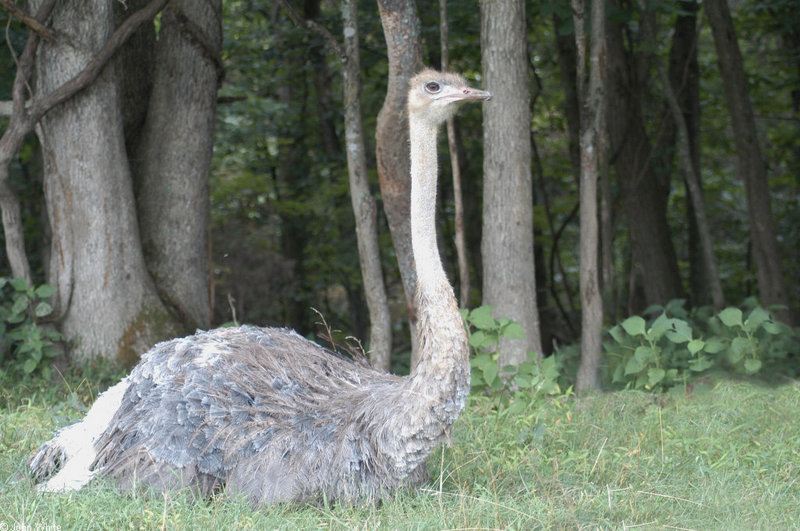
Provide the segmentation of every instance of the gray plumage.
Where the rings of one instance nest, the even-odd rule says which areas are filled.
[[[145,485],[159,490],[189,487],[206,496],[222,488],[247,496],[254,504],[322,499],[351,501],[383,497],[400,487],[419,484],[427,479],[426,457],[441,442],[464,407],[469,388],[468,342],[452,290],[445,276],[436,248],[434,219],[436,180],[436,129],[461,101],[489,99],[489,93],[470,89],[460,76],[425,70],[410,81],[409,112],[412,170],[412,245],[417,262],[418,286],[417,296],[420,361],[408,378],[390,375],[327,350],[287,329],[244,327],[219,329],[161,343],[146,353],[126,379],[100,397],[83,421],[63,429],[39,450],[31,462],[32,473],[48,491],[82,487],[96,472],[113,479],[123,490]],[[80,472],[73,479],[71,469]]]

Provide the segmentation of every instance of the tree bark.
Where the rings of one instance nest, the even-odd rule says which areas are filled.
[[[707,0],[704,4],[713,35],[734,135],[737,154],[737,173],[744,183],[748,201],[748,213],[750,228],[750,239],[761,301],[766,306],[783,305],[788,308],[776,313],[782,321],[792,324],[794,320],[789,309],[789,303],[782,274],[769,188],[767,180],[767,169],[759,144],[753,110],[747,87],[747,81],[742,59],[728,5],[725,0]]]
[[[701,262],[704,268],[705,285],[711,293],[714,307],[719,311],[725,304],[722,287],[717,270],[717,264],[713,248],[699,177],[699,151],[692,149],[692,141],[697,139],[690,135],[687,118],[675,91],[689,85],[681,81],[689,76],[681,75],[682,71],[688,73],[693,57],[696,65],[694,19],[686,16],[677,16],[674,45],[670,55],[671,76],[656,54],[656,68],[660,78],[664,95],[672,117],[671,131],[676,131],[671,136],[677,136],[677,151],[680,165],[683,170],[691,207],[695,222],[693,226],[698,231]],[[644,40],[648,42],[656,49],[655,31],[652,24],[642,24],[641,29]]]
[[[517,365],[526,360],[528,350],[541,357],[542,352],[536,296],[533,241],[530,121],[530,97],[528,88],[525,16],[525,3],[521,0],[483,0],[481,4],[481,38],[484,88],[493,94],[493,101],[484,107],[484,202],[481,252],[483,257],[483,303],[494,307],[495,316],[511,318],[522,326],[526,336],[524,340],[504,338],[500,341],[500,365]]]
[[[45,196],[53,240],[47,280],[58,289],[54,301],[62,332],[70,342],[72,356],[80,358],[105,357],[130,365],[156,341],[175,333],[174,323],[159,299],[142,257],[132,186],[124,142],[118,90],[114,68],[108,67],[90,87],[49,112],[41,121],[37,131],[43,150],[45,181]],[[36,61],[36,93],[48,95],[61,88],[85,67],[110,36],[114,19],[111,1],[98,0],[91,2],[63,2],[56,7],[52,19],[53,28],[67,38],[63,41],[42,43]]]
[[[452,115],[446,122],[446,127],[452,174],[454,203],[454,240],[457,256],[459,276],[459,306],[466,309],[469,304],[470,280],[465,233],[463,192],[460,160],[456,130],[456,120]],[[449,70],[448,23],[447,16],[447,0],[439,0],[441,53],[441,68],[444,72]]]
[[[699,4],[693,0],[683,0],[680,4],[681,13],[676,17],[672,45],[669,56],[669,68],[668,72],[671,85],[680,106],[683,119],[686,125],[689,145],[689,157],[702,192],[700,151],[700,119],[701,121],[699,70],[697,54],[698,41],[697,18]],[[690,199],[687,203],[689,278],[689,303],[693,306],[712,304],[712,300],[706,275],[707,265],[704,261],[694,208]],[[674,129],[669,120],[664,128]],[[687,184],[687,197],[690,197]]]
[[[370,317],[369,357],[373,366],[388,371],[391,365],[391,317],[382,273],[378,235],[376,202],[369,189],[364,138],[360,106],[361,85],[357,10],[358,0],[343,0],[342,13],[344,32],[344,86],[346,147],[351,198],[355,219],[360,265]]]
[[[422,68],[420,32],[420,23],[413,0],[377,0],[387,46],[389,70],[386,98],[378,115],[375,134],[377,165],[382,198],[403,285],[409,317],[412,346],[411,368],[415,367],[417,361],[416,330],[417,314],[415,306],[416,278],[412,249],[409,217],[410,209],[410,162],[408,134],[407,98],[408,80]]]
[[[156,64],[146,121],[132,161],[143,250],[147,266],[162,299],[179,317],[188,331],[211,326],[211,293],[209,246],[209,193],[208,184],[213,146],[217,87],[221,74],[221,0],[210,0],[198,3],[187,0],[173,0],[163,13],[156,51]]]
[[[607,90],[608,104],[608,127],[610,147],[613,162],[621,189],[623,209],[628,222],[632,249],[632,276],[638,277],[644,293],[644,301],[631,303],[629,311],[636,313],[653,304],[664,304],[670,300],[685,297],[677,264],[677,257],[666,217],[670,185],[669,171],[662,165],[653,163],[654,149],[645,125],[641,102],[644,85],[638,78],[636,64],[623,47],[623,27],[611,18],[607,23],[606,39],[608,64]]]
[[[597,183],[600,175],[601,151],[604,147],[601,136],[605,126],[605,1],[593,0],[591,10],[591,42],[588,92],[584,72],[586,56],[586,47],[584,27],[584,0],[572,0],[577,54],[577,93],[581,108],[580,146],[581,162],[580,189],[580,286],[582,307],[581,356],[575,389],[579,392],[598,387],[598,371],[601,352],[601,330],[603,319],[603,310],[599,279],[599,242],[597,196]]]

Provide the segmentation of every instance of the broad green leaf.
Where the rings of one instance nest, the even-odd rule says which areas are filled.
[[[705,344],[703,340],[699,339],[694,339],[688,342],[687,348],[692,355],[693,355],[702,350]]]
[[[24,362],[23,369],[26,374],[29,374],[33,372],[36,368],[38,364],[38,363],[35,359],[29,358]]]
[[[691,371],[702,372],[710,368],[713,364],[712,360],[704,356],[701,356],[697,358],[690,360],[688,364]]]
[[[28,281],[23,278],[12,278],[9,282],[14,289],[18,292],[25,292],[28,287]]]
[[[625,381],[624,376],[628,373],[625,373],[625,366],[618,364],[615,370],[612,378],[612,382],[617,383],[621,383]]]
[[[40,298],[48,298],[52,296],[56,291],[54,287],[50,285],[46,284],[41,284],[35,291],[36,296]]]
[[[518,375],[514,380],[518,387],[522,389],[529,388],[532,386],[532,378],[528,375]]]
[[[760,369],[762,365],[761,360],[757,359],[746,359],[744,363],[744,368],[745,372],[749,374],[753,374],[757,373]]]
[[[469,340],[469,344],[473,347],[477,349],[481,349],[490,345],[493,343],[491,336],[482,330],[477,330],[470,335]]]
[[[648,370],[648,382],[651,387],[657,384],[662,381],[666,373],[664,369],[654,367]]]
[[[667,317],[666,314],[662,313],[653,321],[652,325],[648,331],[647,336],[651,341],[658,341],[664,334],[666,332],[672,328],[673,319]]]
[[[624,337],[621,329],[619,325],[616,325],[608,330],[609,334],[618,344],[624,343]]]
[[[543,382],[543,383],[540,389],[542,393],[550,395],[560,393],[560,387],[557,382],[551,380],[547,380]]]
[[[14,314],[19,314],[24,312],[28,308],[29,300],[27,296],[23,294],[16,297],[10,311]]]
[[[497,325],[497,321],[492,316],[493,306],[484,305],[474,309],[469,313],[468,320],[475,327],[483,330],[495,328]]]
[[[640,346],[635,349],[634,356],[643,366],[656,361],[656,354],[653,349],[648,346]]]
[[[44,302],[39,302],[34,309],[34,315],[37,317],[44,317],[52,313],[52,307],[48,303]]]
[[[663,312],[665,308],[661,305],[657,304],[655,304],[648,306],[642,313],[643,315],[647,315],[654,314],[657,312]]]
[[[718,353],[724,350],[728,347],[728,343],[718,337],[711,337],[706,340],[704,348],[705,352],[712,354]]]
[[[752,310],[744,322],[744,329],[749,332],[753,333],[766,321],[770,320],[770,316],[768,312],[759,306]]]
[[[762,324],[762,328],[768,333],[772,335],[777,335],[782,333],[783,331],[781,324],[777,323],[773,321],[766,321]]]
[[[522,326],[515,322],[510,322],[503,330],[502,335],[507,338],[512,339],[524,339],[525,335]]]
[[[490,365],[494,365],[496,364],[489,354],[483,353],[485,354],[480,354],[475,357],[472,361],[472,365],[477,368],[484,370],[486,366]]]
[[[483,367],[483,377],[487,384],[491,386],[495,381],[497,377],[499,370],[497,364],[488,364]]]
[[[676,341],[674,337],[670,340],[677,343],[681,343],[692,340],[692,330],[690,325],[686,321],[679,319],[672,319],[673,333],[677,338],[681,338],[681,341]]]
[[[750,346],[749,342],[746,338],[738,337],[732,341],[728,356],[729,361],[734,365],[740,362],[744,358],[746,353]]]
[[[731,327],[737,326],[741,327],[743,325],[742,320],[742,313],[740,309],[734,307],[730,307],[721,311],[718,315],[719,318],[726,326]]]
[[[625,367],[625,375],[633,374],[637,374],[641,372],[646,366],[634,356],[630,358]]]
[[[638,316],[632,316],[627,319],[620,324],[626,332],[631,336],[644,335],[645,331],[646,322],[642,317]]]

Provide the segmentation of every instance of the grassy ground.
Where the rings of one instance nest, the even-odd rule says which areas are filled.
[[[79,493],[39,495],[25,474],[25,462],[33,450],[49,436],[51,430],[81,416],[81,405],[90,401],[97,390],[85,381],[59,386],[7,384],[0,392],[0,531],[34,529],[466,529],[800,529],[800,383],[773,385],[720,379],[694,388],[692,392],[657,395],[626,391],[533,402],[512,413],[507,408],[498,412],[489,399],[474,399],[452,433],[453,444],[430,458],[432,482],[418,490],[402,492],[378,506],[352,507],[280,506],[253,511],[246,503],[226,497],[200,502],[175,493],[155,498],[120,496],[114,489],[98,483]]]

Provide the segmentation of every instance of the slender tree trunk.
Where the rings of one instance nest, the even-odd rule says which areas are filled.
[[[706,279],[712,294],[713,305],[718,310],[723,308],[725,304],[723,292],[717,269],[717,265],[706,215],[704,202],[699,182],[699,178],[692,161],[688,129],[680,106],[671,86],[669,77],[662,64],[658,67],[665,96],[667,100],[678,130],[678,155],[683,168],[700,238],[700,244],[706,269]]]
[[[530,117],[526,45],[525,4],[523,0],[482,0],[481,5],[481,35],[484,87],[493,94],[493,101],[484,107],[484,200],[482,242],[483,270],[483,302],[494,307],[495,316],[509,318],[519,323],[525,331],[525,340],[503,338],[500,343],[500,365],[517,365],[526,360],[528,350],[541,357],[542,352],[536,296],[533,240]]]
[[[454,213],[454,221],[455,245],[457,256],[459,275],[459,304],[462,309],[469,306],[470,280],[465,234],[464,211],[460,157],[457,138],[455,117],[451,116],[446,123],[448,145],[451,163],[455,212]],[[448,22],[447,17],[447,0],[440,0],[440,29],[441,51],[441,68],[444,72],[449,70]]]
[[[187,331],[208,327],[211,320],[209,222],[209,193],[208,184],[213,146],[217,86],[221,73],[221,0],[212,0],[196,3],[186,0],[173,0],[163,13],[156,51],[156,64],[147,117],[132,164],[137,190],[137,202],[143,249],[148,268],[165,303],[177,313]]]
[[[416,330],[417,317],[415,305],[416,279],[411,243],[409,218],[410,206],[410,161],[408,135],[408,119],[406,105],[409,79],[422,68],[420,32],[420,23],[413,0],[377,0],[388,51],[389,72],[386,98],[377,119],[376,132],[376,148],[377,166],[382,198],[404,289],[409,318],[412,346],[412,370],[417,361]]]
[[[600,172],[600,151],[605,147],[600,137],[605,127],[605,98],[604,93],[605,71],[605,4],[604,0],[593,0],[591,8],[591,42],[588,92],[586,85],[584,70],[586,58],[586,42],[584,28],[584,0],[572,0],[577,54],[577,93],[581,108],[581,131],[580,142],[581,164],[580,193],[580,286],[582,307],[581,356],[576,385],[576,391],[581,392],[598,386],[598,371],[601,352],[601,330],[603,319],[603,309],[599,281],[599,243],[597,197],[597,184]]]
[[[737,155],[737,172],[745,185],[748,201],[748,211],[750,227],[750,239],[761,301],[765,305],[782,305],[790,307],[782,274],[769,188],[767,180],[767,169],[759,144],[754,115],[747,87],[747,81],[735,31],[726,0],[706,0],[704,4],[713,35],[735,139]],[[780,319],[790,324],[795,322],[789,309],[776,312]]]
[[[10,182],[10,164],[21,147],[26,135],[32,132],[34,127],[44,110],[39,115],[26,108],[27,88],[30,76],[33,71],[36,53],[40,38],[39,34],[31,30],[24,49],[18,60],[18,67],[12,87],[12,103],[3,115],[8,115],[9,123],[0,140],[0,206],[6,251],[12,276],[32,281],[31,271],[25,247],[20,201]],[[40,3],[34,19],[41,24],[48,18],[55,4],[55,0],[50,0]]]
[[[343,0],[342,7],[345,64],[344,69],[345,132],[351,198],[355,219],[361,271],[370,319],[369,355],[373,366],[388,371],[391,365],[391,317],[382,273],[378,235],[376,202],[369,189],[365,148],[360,106],[361,85],[357,10],[358,0]]]
[[[680,2],[681,13],[676,17],[672,42],[669,57],[669,76],[671,85],[680,106],[687,130],[691,162],[702,192],[700,150],[700,129],[701,111],[699,97],[699,66],[697,58],[698,37],[697,16],[700,4],[692,0],[684,0]],[[706,271],[694,209],[690,199],[687,204],[689,277],[689,302],[693,307],[712,303],[709,283],[706,278]],[[665,127],[672,129],[671,121],[667,121]],[[687,182],[687,198],[690,196]]]
[[[693,19],[687,24],[684,17],[678,17],[675,40],[670,56],[673,76],[670,76],[661,61],[655,56],[656,68],[660,77],[663,92],[672,116],[672,128],[677,134],[677,149],[680,165],[683,170],[695,221],[694,225],[698,231],[702,256],[701,262],[705,268],[705,283],[711,292],[714,307],[719,310],[725,305],[721,282],[719,278],[700,184],[699,173],[699,154],[692,150],[690,133],[683,110],[673,87],[674,78],[678,75],[676,63],[690,65],[696,42]],[[642,38],[656,49],[655,30],[650,22],[641,25]],[[686,84],[678,83],[679,87]]]
[[[113,68],[108,67],[90,87],[51,111],[43,118],[37,131],[42,145],[45,177],[45,195],[53,241],[47,281],[57,288],[55,301],[62,331],[70,342],[73,356],[83,357],[101,356],[131,364],[156,341],[175,334],[174,322],[160,301],[145,266],[140,242],[130,173],[124,144],[122,118],[119,108],[119,91]],[[56,7],[52,20],[54,29],[65,35],[69,45],[60,42],[42,44],[36,62],[36,93],[49,94],[82,70],[94,53],[109,38],[114,19],[111,1],[97,0],[92,2],[62,2]]]

